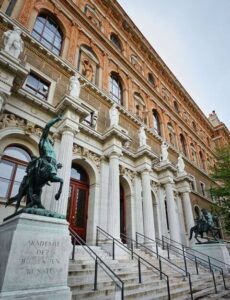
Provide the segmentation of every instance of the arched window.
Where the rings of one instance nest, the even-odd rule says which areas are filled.
[[[55,54],[60,55],[63,39],[63,35],[59,25],[57,23],[52,17],[47,14],[43,13],[39,15],[38,15],[33,29],[32,34],[36,40],[40,42]]]
[[[120,104],[123,104],[123,100],[122,89],[121,81],[117,73],[111,73],[110,78],[110,95],[114,101]]]
[[[119,38],[115,33],[111,33],[110,38],[111,41],[115,47],[121,51],[122,51],[122,46],[121,42]]]
[[[205,166],[205,161],[204,156],[202,152],[203,151],[199,151],[200,161],[201,167],[204,171],[206,169]]]
[[[191,160],[195,163],[197,163],[197,158],[195,148],[193,144],[193,143],[190,144],[191,154]]]
[[[156,110],[152,110],[153,114],[153,128],[154,132],[160,136],[161,136],[161,134],[160,121],[158,112]]]
[[[155,88],[156,84],[155,79],[152,73],[148,73],[148,80]]]
[[[169,132],[169,141],[175,148],[176,146],[176,138],[174,129],[171,123],[168,123],[167,127]]]
[[[187,147],[185,138],[183,134],[180,134],[180,138],[181,148],[184,155],[187,156]]]
[[[0,198],[7,198],[15,196],[17,193],[21,182],[26,172],[26,165],[30,162],[31,158],[28,152],[19,146],[10,146],[5,149],[4,154],[0,162]]]
[[[174,109],[177,113],[181,112],[179,110],[179,107],[177,101],[174,101],[173,106],[174,104]]]
[[[87,184],[89,183],[88,175],[87,174],[84,169],[80,166],[78,165],[74,165],[71,169],[71,179],[83,182]]]

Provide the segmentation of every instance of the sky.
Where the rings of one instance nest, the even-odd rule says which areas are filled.
[[[117,0],[132,20],[170,69],[205,114],[206,116],[214,110],[215,110],[220,120],[230,128],[230,32],[230,0]]]

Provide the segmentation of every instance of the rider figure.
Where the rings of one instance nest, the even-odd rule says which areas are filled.
[[[49,168],[49,172],[55,175],[57,174],[57,168],[61,168],[61,164],[57,164],[55,150],[54,152],[53,143],[48,137],[50,128],[56,123],[62,119],[62,116],[59,115],[59,116],[53,119],[46,124],[39,142],[39,148],[40,160],[41,158],[43,164],[43,168]]]

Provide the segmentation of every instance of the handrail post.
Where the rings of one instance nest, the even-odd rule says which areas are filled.
[[[190,290],[191,300],[193,300],[193,296],[192,287],[191,276],[189,273],[189,286]]]
[[[169,244],[167,242],[167,249],[168,259],[170,259],[169,248]]]
[[[171,298],[170,293],[169,278],[168,275],[167,278],[167,288],[168,296],[168,300],[172,299]]]
[[[138,248],[138,233],[136,231],[136,248]]]
[[[99,234],[99,230],[97,226],[96,237],[96,246],[98,246],[98,242]]]
[[[75,247],[76,241],[77,240],[73,239],[73,245],[72,256],[72,260],[74,260],[75,256]]]
[[[195,255],[195,263],[197,275],[199,274],[198,268],[197,257]]]
[[[133,242],[131,240],[131,258],[133,261],[134,256],[133,258]]]
[[[124,283],[122,281],[122,285],[121,296],[121,300],[124,300]]]
[[[185,253],[184,249],[184,245],[182,248],[183,252],[184,263],[186,275],[186,278],[188,276],[187,265]]]
[[[138,255],[138,271],[139,283],[143,282],[142,281],[141,274],[141,265],[140,258]]]
[[[94,291],[98,290],[97,289],[97,282],[98,268],[98,260],[96,257],[95,263],[95,267],[94,282]]]
[[[208,255],[208,260],[210,272],[212,272],[211,261],[210,262],[210,257]]]
[[[215,278],[214,272],[215,271],[211,270],[214,284],[215,293],[217,294],[218,293],[217,290]]]
[[[225,290],[227,290],[228,289],[226,285],[224,274],[223,269],[222,270],[221,274],[222,276]]]
[[[112,257],[114,261],[115,258],[115,242],[113,237],[112,248]]]
[[[162,234],[162,249],[164,250],[165,249],[164,244],[164,236]]]
[[[159,259],[159,263],[160,275],[160,280],[162,280],[162,264],[161,259]]]
[[[156,241],[156,247],[157,259],[159,256],[158,249],[158,245]]]

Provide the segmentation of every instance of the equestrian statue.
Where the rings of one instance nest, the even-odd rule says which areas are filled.
[[[55,199],[58,200],[61,194],[63,185],[63,179],[57,176],[57,170],[63,167],[61,164],[57,162],[52,140],[49,139],[49,135],[50,129],[53,125],[62,120],[62,116],[60,115],[47,123],[43,131],[38,145],[39,151],[39,157],[33,156],[26,169],[26,174],[23,179],[20,185],[19,190],[17,195],[8,199],[5,206],[7,206],[15,202],[16,202],[16,207],[15,212],[16,214],[20,206],[20,203],[23,197],[26,197],[26,208],[45,209],[41,202],[41,198],[42,190],[45,185],[49,185],[54,182],[60,183],[59,188],[55,196]]]
[[[201,217],[197,220],[197,224],[190,229],[190,236],[189,240],[191,240],[193,236],[193,231],[195,234],[195,238],[199,244],[203,243],[198,239],[198,236],[199,234],[202,239],[205,232],[209,243],[214,242],[218,242],[217,236],[219,236],[219,232],[220,228],[217,227],[215,223],[217,223],[218,218],[210,213],[208,210],[203,208],[202,210],[201,208],[202,213]],[[210,233],[212,238],[211,240],[208,236],[208,233]]]

